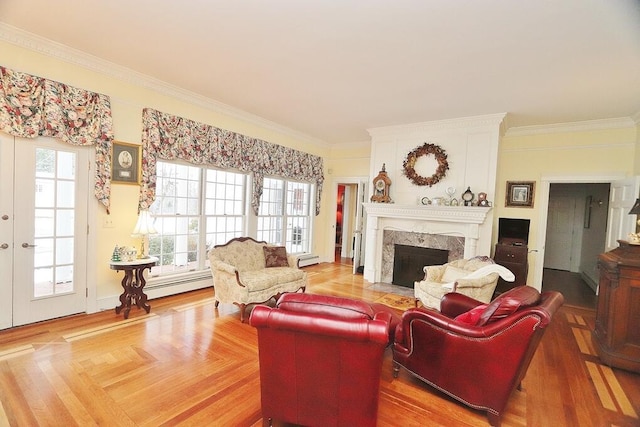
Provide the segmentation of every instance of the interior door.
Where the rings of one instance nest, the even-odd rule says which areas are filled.
[[[546,246],[544,262],[544,267],[561,270],[571,271],[571,259],[573,243],[573,228],[576,205],[576,199],[570,195],[557,195],[549,198],[548,218],[547,227]]]
[[[3,203],[0,218],[9,218],[2,221],[2,240],[8,247],[1,252],[3,268],[7,265],[7,260],[11,258],[11,267],[5,270],[8,274],[0,285],[0,295],[11,296],[1,302],[3,313],[11,313],[2,315],[2,327],[16,326],[86,311],[87,208],[89,175],[89,149],[70,145],[49,138],[23,139],[2,135],[2,178],[10,175],[11,189],[4,185],[1,189],[0,199],[12,192],[11,203]]]
[[[606,251],[613,250],[619,246],[616,240],[627,240],[629,233],[635,232],[636,216],[628,214],[638,196],[639,198],[640,177],[633,177],[624,180],[616,181],[611,184],[609,211],[606,238]]]

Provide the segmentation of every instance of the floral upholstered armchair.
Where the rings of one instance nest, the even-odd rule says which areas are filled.
[[[443,265],[424,266],[425,279],[414,283],[414,290],[416,302],[421,301],[424,306],[440,310],[440,301],[446,293],[453,292],[460,293],[485,303],[491,302],[499,277],[507,281],[515,280],[513,273],[504,267],[497,264],[490,258],[485,256],[478,256],[473,258],[457,260]]]

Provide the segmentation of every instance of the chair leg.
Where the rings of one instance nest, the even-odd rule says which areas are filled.
[[[244,323],[245,321],[245,313],[247,305],[245,304],[238,304],[238,305],[240,309],[240,319],[241,323]]]
[[[501,425],[501,416],[499,415],[494,414],[490,412],[487,412],[487,418],[491,427],[500,427]]]
[[[400,364],[394,361],[393,364],[393,377],[396,378],[398,377],[400,369]]]

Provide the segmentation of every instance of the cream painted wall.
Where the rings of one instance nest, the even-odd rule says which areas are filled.
[[[587,181],[589,177],[606,176],[633,176],[635,170],[634,161],[636,154],[636,127],[626,127],[622,128],[534,134],[510,136],[508,132],[502,139],[499,152],[496,197],[494,205],[495,209],[493,232],[493,244],[497,239],[497,223],[499,217],[526,218],[531,220],[529,244],[530,253],[529,258],[529,272],[528,283],[533,283],[533,275],[538,263],[543,261],[536,252],[542,244],[538,240],[541,213],[539,196],[541,179],[552,177],[582,177]],[[506,208],[505,201],[506,181],[536,181],[536,187],[533,208]]]
[[[51,55],[0,41],[1,63],[5,67],[108,95],[111,99],[115,140],[140,144],[142,127],[141,120],[143,107],[149,107],[282,145],[308,152],[326,158],[329,150],[309,138],[297,137],[295,132],[287,132],[277,125],[265,121],[263,126],[260,120],[244,120],[237,115],[225,114],[215,101],[209,100],[157,83],[164,90],[154,90],[144,85],[146,78],[93,58],[85,58],[79,53],[71,52],[79,57],[75,64],[58,58],[65,58],[64,52],[55,51],[58,47],[52,45],[51,50],[44,48],[42,52],[54,51]],[[90,225],[96,232],[95,264],[96,296],[98,300],[116,296],[121,293],[120,274],[109,269],[108,263],[115,245],[139,246],[139,240],[130,236],[137,218],[138,186],[112,184],[111,214],[107,215],[104,209],[95,199],[91,197],[92,209],[96,214]],[[315,218],[316,234],[312,251],[317,254],[326,252],[325,239],[316,238],[333,224],[335,212],[326,197],[322,198],[321,215]],[[86,62],[87,67],[76,64]],[[104,227],[110,221],[112,226]]]
[[[326,168],[328,172],[326,178],[350,176],[369,176],[369,165],[371,153],[371,145],[369,141],[352,145],[346,147],[342,146],[329,149],[328,157]]]

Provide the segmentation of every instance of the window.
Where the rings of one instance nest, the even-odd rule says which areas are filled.
[[[289,253],[301,253],[309,251],[310,231],[310,206],[311,184],[265,177],[257,224],[257,238],[275,244],[284,245]]]
[[[310,205],[312,184],[265,177],[259,215],[255,222],[249,219],[248,174],[168,161],[157,161],[156,199],[150,208],[157,234],[149,236],[149,254],[161,260],[152,270],[153,276],[202,271],[209,269],[208,249],[216,245],[225,243],[234,237],[249,236],[275,244],[286,246],[288,253],[299,253],[308,252],[310,247],[311,226]]]
[[[160,259],[158,265],[151,270],[154,275],[159,275],[208,269],[207,250],[214,245],[224,243],[245,233],[246,213],[246,175],[242,174],[171,162],[157,161],[156,200],[150,208],[158,234],[149,237],[149,254]]]

